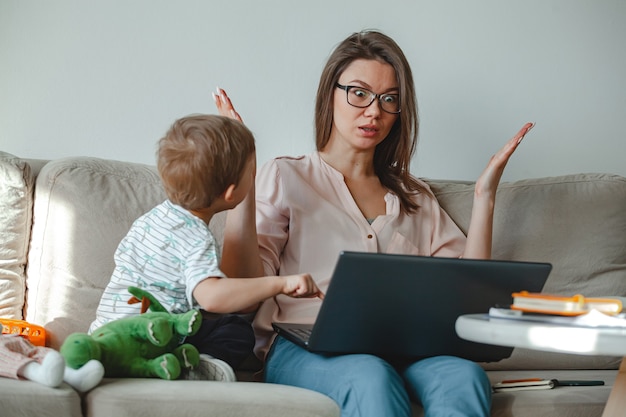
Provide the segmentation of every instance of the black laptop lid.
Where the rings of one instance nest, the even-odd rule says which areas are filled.
[[[442,355],[453,355],[477,361],[495,361],[510,356],[512,348],[480,344],[459,339],[455,331],[455,320],[462,314],[485,313],[495,305],[508,306],[512,300],[511,293],[523,290],[541,292],[552,266],[547,263],[478,260],[353,252],[341,252],[309,342],[309,349],[313,351],[339,353],[367,353],[415,358]]]

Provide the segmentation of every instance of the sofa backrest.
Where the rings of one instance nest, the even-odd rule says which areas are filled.
[[[493,255],[496,259],[551,262],[553,269],[543,289],[545,293],[568,295],[582,294],[586,296],[626,296],[626,178],[608,174],[576,174],[564,176],[530,179],[501,184],[498,190],[494,220]],[[583,356],[543,353],[516,349],[511,358],[486,366],[490,369],[564,369],[587,369],[617,368],[621,358]],[[435,181],[430,183],[442,206],[466,233],[468,227],[473,195],[473,183],[464,183]]]
[[[102,293],[109,280],[114,267],[113,254],[118,245],[136,219],[166,198],[155,167],[146,165],[93,158],[69,158],[51,161],[42,168],[36,180],[35,198],[32,237],[27,270],[27,289],[26,318],[31,322],[45,324],[48,335],[48,345],[57,349],[71,332],[85,332],[95,317],[95,312]],[[223,216],[217,216],[210,226],[221,241],[223,225]]]

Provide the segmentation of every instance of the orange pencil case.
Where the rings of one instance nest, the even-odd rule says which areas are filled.
[[[22,320],[0,318],[0,323],[2,326],[2,334],[15,334],[27,338],[33,345],[40,346],[45,346],[46,338],[46,332],[44,327],[30,323],[26,321]]]

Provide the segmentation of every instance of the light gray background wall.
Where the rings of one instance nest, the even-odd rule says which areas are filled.
[[[155,145],[174,119],[192,113],[215,113],[210,92],[218,85],[228,91],[257,139],[259,163],[277,155],[309,153],[313,148],[313,103],[320,71],[333,46],[349,34],[364,28],[377,28],[394,37],[406,53],[415,73],[421,119],[421,140],[413,166],[414,174],[433,178],[476,179],[491,155],[528,120],[537,123],[508,166],[504,180],[591,171],[626,174],[624,124],[626,117],[626,3],[622,0],[346,0],[291,0],[171,1],[159,0],[57,1],[0,0],[0,150],[31,158],[52,158],[83,155],[153,164]]]

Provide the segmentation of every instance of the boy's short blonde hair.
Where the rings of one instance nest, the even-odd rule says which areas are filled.
[[[208,207],[232,184],[238,184],[247,162],[255,151],[254,135],[243,123],[226,117],[214,115],[192,115],[175,121],[165,136],[158,142],[157,167],[167,195],[170,201],[188,210],[195,210]]]

